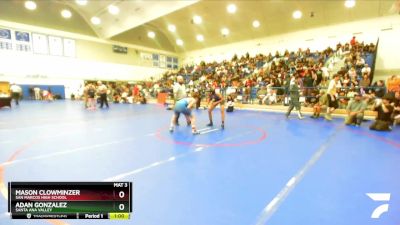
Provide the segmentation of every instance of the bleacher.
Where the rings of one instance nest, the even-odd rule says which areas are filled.
[[[247,55],[239,57],[235,55],[230,61],[224,61],[220,63],[212,62],[207,63],[203,62],[197,65],[186,66],[175,72],[170,72],[164,75],[160,82],[172,81],[178,75],[182,75],[188,83],[191,79],[195,86],[187,88],[191,90],[198,89],[203,95],[204,100],[210,87],[220,89],[222,94],[225,94],[228,88],[232,89],[236,89],[235,96],[237,108],[259,109],[285,111],[286,107],[283,103],[285,96],[285,80],[286,76],[290,76],[294,73],[304,76],[304,71],[313,70],[327,70],[330,75],[322,77],[324,82],[329,81],[329,77],[338,72],[328,68],[329,63],[339,63],[336,67],[341,68],[345,68],[343,61],[338,61],[336,51],[329,47],[320,52],[310,52],[308,49],[301,52],[290,52],[286,51],[283,55],[267,55],[259,54],[253,57]],[[279,84],[269,88],[273,90],[277,95],[277,103],[271,105],[259,104],[259,97],[257,93],[262,86],[269,84],[274,80],[279,80]],[[359,55],[364,58],[365,62],[373,68],[376,56],[376,52],[363,52],[363,43],[357,43],[358,47],[357,50],[351,50],[340,57],[345,58],[350,54]],[[326,83],[323,85],[315,85],[311,88],[316,91],[319,91],[327,88]],[[337,115],[345,114],[345,110],[343,108],[335,110]],[[304,104],[310,96],[302,95],[301,100]],[[366,116],[374,116],[375,112],[367,111]],[[312,108],[304,107],[303,112],[311,111]],[[225,89],[220,87],[222,82],[227,83]],[[347,94],[350,87],[341,88]],[[251,85],[246,87],[245,83],[250,80]],[[357,73],[361,75],[361,68],[357,68]],[[320,63],[326,68],[318,67]],[[354,87],[358,92],[360,87]],[[346,95],[338,98],[348,98]],[[303,90],[308,89],[303,86]],[[295,68],[291,67],[294,63]],[[205,78],[205,81],[200,80]],[[259,81],[261,76],[261,83]]]

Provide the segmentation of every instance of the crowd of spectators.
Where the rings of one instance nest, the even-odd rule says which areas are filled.
[[[270,53],[267,55],[259,54],[253,57],[248,54],[240,57],[236,55],[230,60],[226,60],[219,63],[215,62],[203,63],[193,66],[185,66],[178,71],[165,73],[163,78],[152,87],[150,92],[156,92],[170,88],[178,75],[185,77],[190,91],[196,90],[203,94],[212,89],[219,89],[224,96],[229,95],[239,96],[239,100],[245,103],[275,104],[285,102],[285,97],[287,93],[291,75],[302,77],[301,85],[302,95],[301,101],[307,106],[312,103],[312,98],[319,94],[319,90],[327,88],[329,80],[332,75],[334,65],[340,61],[344,62],[344,66],[335,72],[341,77],[338,87],[340,98],[340,108],[345,108],[348,102],[353,96],[355,92],[362,92],[365,97],[382,97],[385,93],[385,86],[383,81],[379,81],[371,85],[372,75],[370,66],[365,63],[364,57],[374,54],[376,46],[372,43],[366,44],[353,38],[350,42],[343,45],[338,43],[335,50],[329,47],[322,51],[313,52],[309,49],[289,52],[288,50],[282,53],[277,51],[274,55]]]
[[[136,84],[122,83],[118,84],[98,81],[99,82],[86,82],[81,92],[83,96],[78,96],[72,95],[73,99],[80,97],[82,97],[85,102],[85,108],[92,109],[92,110],[96,108],[96,103],[100,103],[102,108],[104,103],[108,108],[108,102],[112,102],[116,104],[122,103],[131,104],[137,103],[138,104],[146,104],[149,95],[148,91],[148,87],[145,87],[140,84]],[[142,83],[145,85],[147,83]]]
[[[167,92],[172,87],[177,76],[184,76],[187,81],[188,92],[198,91],[205,97],[210,90],[219,90],[223,96],[235,99],[244,103],[275,104],[287,104],[289,100],[287,98],[291,77],[300,77],[301,96],[300,101],[306,106],[322,109],[324,96],[330,80],[334,75],[338,75],[339,79],[336,83],[336,87],[338,99],[338,108],[346,110],[350,114],[360,114],[356,111],[350,112],[361,107],[363,110],[378,110],[384,104],[377,100],[386,99],[387,90],[383,79],[372,83],[373,73],[370,65],[366,62],[366,58],[374,59],[376,52],[376,47],[374,43],[368,44],[357,41],[354,36],[349,43],[337,44],[336,49],[328,48],[322,51],[311,52],[310,49],[303,50],[299,49],[295,52],[286,51],[282,54],[278,52],[266,55],[259,54],[251,58],[249,54],[239,57],[235,55],[232,59],[219,62],[202,62],[198,65],[182,67],[179,71],[166,73],[161,80],[150,89],[150,93]],[[394,112],[390,119],[394,121]],[[338,64],[339,68],[333,69]],[[389,105],[394,106],[395,102]],[[358,124],[356,119],[354,124]]]
[[[305,107],[322,108],[320,99],[325,95],[331,78],[337,74],[339,79],[336,85],[339,109],[349,109],[349,104],[358,95],[357,99],[365,103],[365,110],[376,110],[376,100],[384,97],[387,92],[384,81],[380,80],[372,84],[373,76],[371,65],[365,62],[367,57],[375,57],[376,47],[374,43],[368,44],[357,41],[354,36],[349,43],[342,44],[338,43],[335,49],[328,47],[322,51],[315,51],[299,49],[291,52],[287,50],[282,53],[277,51],[273,54],[259,54],[252,57],[248,54],[241,56],[234,55],[232,59],[219,62],[202,62],[197,65],[187,65],[176,71],[169,71],[163,75],[161,79],[155,81],[141,82],[133,85],[129,84],[118,85],[112,84],[108,85],[108,96],[114,103],[146,103],[146,97],[155,97],[161,92],[173,94],[173,88],[179,75],[185,79],[187,93],[198,92],[204,99],[211,90],[216,90],[233,102],[238,101],[243,103],[274,104],[282,104],[287,105],[290,79],[294,77],[300,77],[300,101]],[[397,105],[396,113],[400,112]],[[350,108],[359,108],[352,106]]]

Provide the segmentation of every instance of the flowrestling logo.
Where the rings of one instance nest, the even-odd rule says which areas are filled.
[[[389,210],[389,204],[387,203],[388,201],[389,203],[391,194],[389,193],[366,193],[366,195],[374,201],[385,203],[380,205],[372,212],[371,217],[371,218],[375,219],[379,219],[381,215]]]

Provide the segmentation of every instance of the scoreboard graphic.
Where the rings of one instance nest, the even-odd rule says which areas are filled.
[[[110,219],[114,220],[129,219],[132,211],[132,182],[8,182],[8,189],[9,198],[8,203],[8,211],[12,219]]]

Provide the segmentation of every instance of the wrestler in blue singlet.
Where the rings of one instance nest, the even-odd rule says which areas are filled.
[[[174,110],[175,114],[184,113],[182,114],[186,115],[190,116],[191,114],[191,110],[187,108],[190,102],[190,98],[184,98],[182,99],[177,102],[176,102]]]

